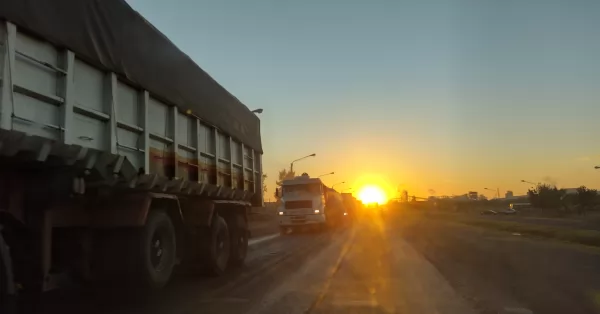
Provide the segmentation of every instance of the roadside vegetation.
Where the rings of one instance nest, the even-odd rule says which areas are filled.
[[[534,216],[550,218],[584,218],[589,215],[592,220],[596,215],[600,216],[600,196],[597,190],[582,186],[573,191],[568,191],[549,184],[539,184],[535,187],[528,190],[527,196],[521,198],[511,199],[487,199],[483,197],[473,199],[469,199],[466,194],[461,196],[430,199],[426,202],[408,202],[413,207],[425,208],[442,212],[449,212],[479,214],[486,210],[499,210],[508,209],[511,203],[529,203],[530,207],[525,209],[519,210],[519,215],[530,216]],[[600,219],[598,222],[600,228]]]
[[[597,190],[582,186],[573,191],[567,191],[548,184],[538,184],[537,186],[529,190],[525,198],[518,200],[494,199],[489,200],[484,198],[469,199],[461,198],[446,198],[432,199],[422,202],[406,202],[404,208],[421,211],[430,219],[441,219],[459,223],[529,236],[542,237],[593,246],[600,247],[600,197]],[[503,215],[502,212],[508,209],[511,203],[526,203],[530,203],[532,207],[516,211],[518,213],[511,215]]]
[[[488,228],[500,231],[504,231],[514,233],[518,233],[522,235],[549,238],[569,242],[593,246],[600,247],[600,231],[578,229],[541,225],[510,221],[501,221],[481,219],[469,217],[458,217],[455,221],[469,225]]]

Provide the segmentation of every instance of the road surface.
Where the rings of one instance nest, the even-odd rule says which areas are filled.
[[[132,296],[132,291],[78,290],[76,299],[71,292],[58,292],[45,298],[42,313],[167,313],[182,314],[205,313],[458,313],[595,313],[594,298],[600,290],[600,253],[592,249],[528,239],[469,227],[414,218],[408,219],[401,216],[385,220],[375,217],[365,219],[352,227],[329,234],[309,233],[282,236],[274,235],[253,239],[245,268],[219,278],[202,278],[179,275],[164,291],[152,295],[142,294]]]

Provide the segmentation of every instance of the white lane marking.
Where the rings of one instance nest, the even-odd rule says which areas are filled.
[[[253,239],[249,239],[248,244],[250,246],[255,245],[262,242],[272,239],[273,239],[280,236],[280,234],[274,234],[266,236],[265,236]]]

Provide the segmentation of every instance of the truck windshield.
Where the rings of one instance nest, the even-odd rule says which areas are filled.
[[[308,193],[319,193],[321,192],[320,187],[320,185],[315,183],[316,184],[305,184],[287,185],[283,186],[283,195],[285,195],[291,193],[299,193],[297,192],[303,193],[301,192]]]

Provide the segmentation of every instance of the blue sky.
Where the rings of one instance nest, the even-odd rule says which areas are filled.
[[[278,169],[289,166],[290,160],[315,152],[318,157],[296,164],[296,170],[313,174],[337,171],[328,181],[348,181],[347,187],[354,187],[372,179],[393,193],[399,184],[418,195],[427,195],[430,188],[438,194],[462,194],[469,190],[483,191],[483,187],[500,187],[501,192],[512,188],[518,195],[527,189],[519,180],[541,181],[552,180],[564,187],[584,185],[600,187],[600,174],[592,169],[600,160],[600,1],[511,0],[493,1],[478,0],[400,1],[317,0],[293,1],[278,0],[252,1],[243,0],[185,1],[128,0],[128,2],[225,87],[249,107],[266,109],[261,116],[264,153],[263,166],[269,177],[270,195]]]

